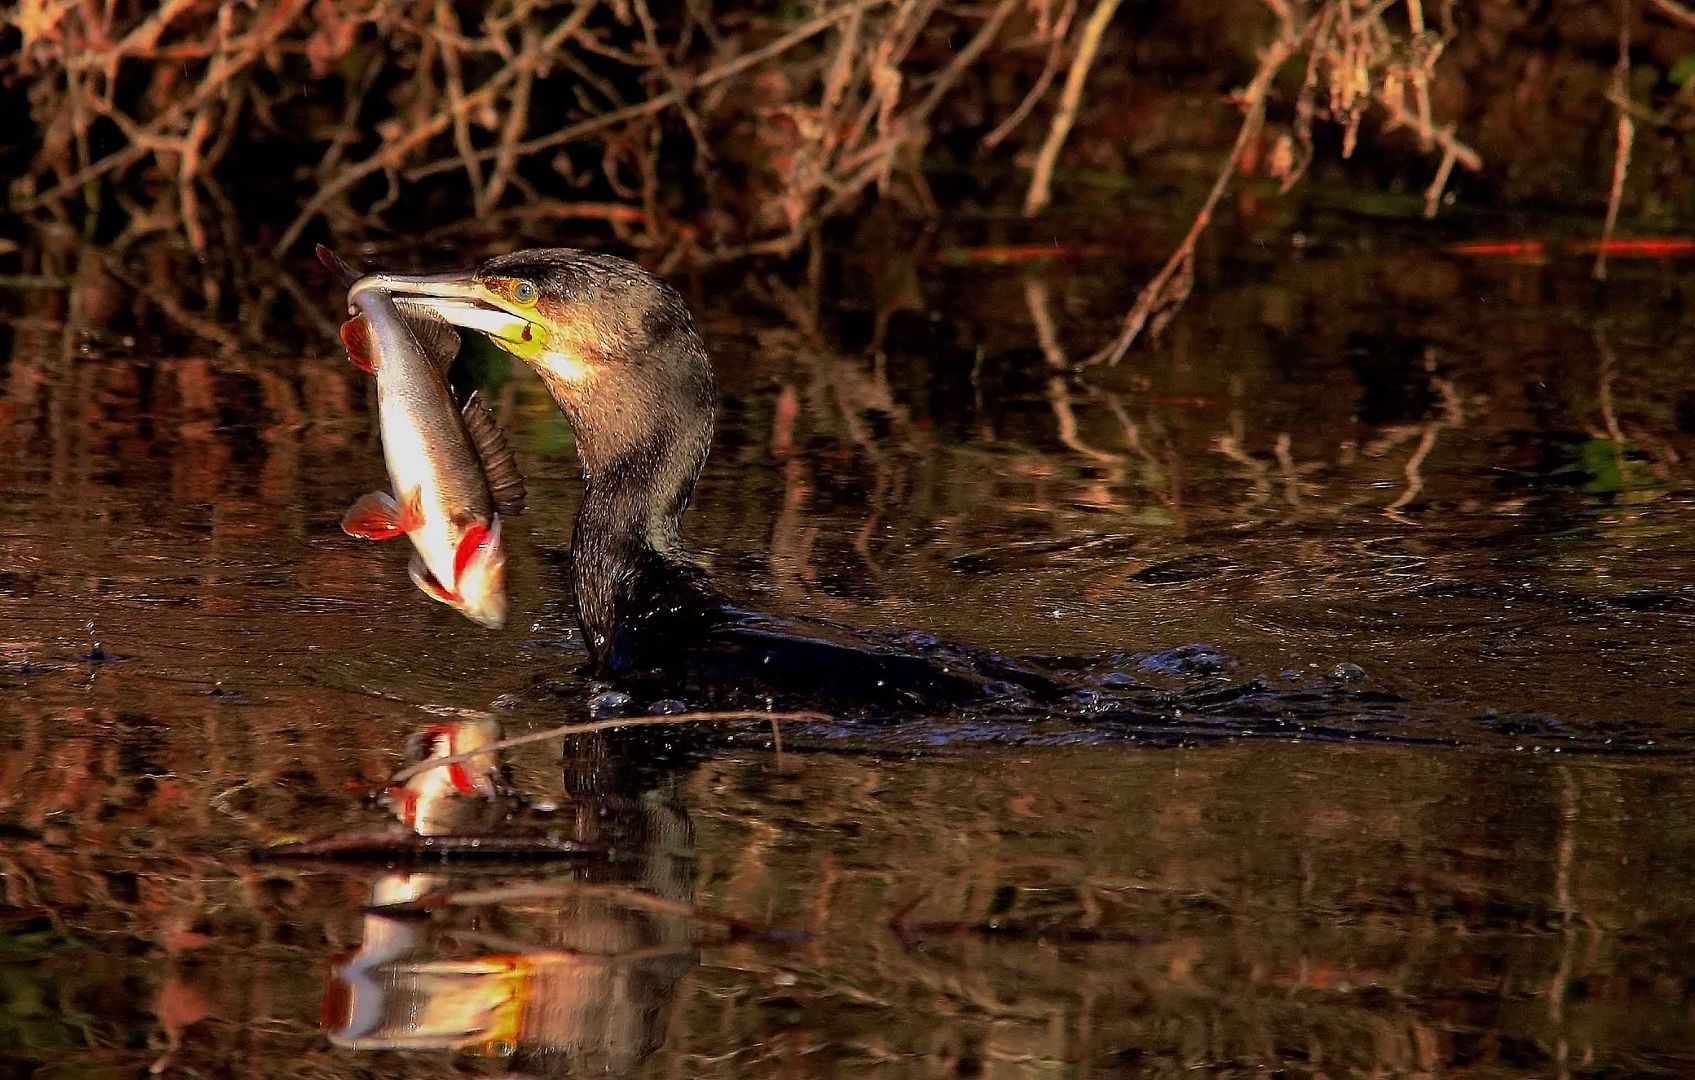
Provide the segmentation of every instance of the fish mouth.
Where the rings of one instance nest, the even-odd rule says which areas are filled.
[[[509,307],[480,283],[473,272],[460,271],[432,274],[410,275],[380,273],[363,276],[350,287],[348,297],[350,303],[361,290],[378,287],[388,292],[400,306],[428,311],[455,326],[480,332],[503,343],[521,347],[533,341],[541,327],[535,320]]]

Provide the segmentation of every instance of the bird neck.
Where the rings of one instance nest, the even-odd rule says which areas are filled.
[[[615,672],[639,664],[660,621],[694,610],[705,593],[704,573],[682,553],[678,527],[704,462],[711,438],[711,418],[710,414],[679,430],[657,429],[617,440],[615,451],[607,453],[592,428],[578,426],[579,450],[584,470],[585,489],[572,536],[573,586],[583,638],[597,667]]]

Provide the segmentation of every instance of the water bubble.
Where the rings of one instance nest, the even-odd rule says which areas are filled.
[[[1358,665],[1344,662],[1336,665],[1330,672],[1331,678],[1345,682],[1362,682],[1366,677],[1366,672]]]
[[[588,710],[590,716],[595,719],[605,719],[617,716],[632,701],[631,696],[621,691],[609,690],[589,699]]]

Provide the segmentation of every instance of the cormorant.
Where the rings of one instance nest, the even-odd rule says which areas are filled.
[[[742,698],[755,686],[770,703],[949,708],[1051,699],[1077,687],[1031,663],[936,641],[925,634],[887,635],[748,612],[731,603],[681,548],[678,528],[713,441],[716,390],[708,353],[682,297],[659,277],[622,258],[565,248],[520,251],[487,260],[474,270],[426,275],[375,274],[366,279],[387,288],[402,304],[426,308],[454,325],[483,333],[536,371],[575,431],[585,486],[571,541],[573,591],[580,628],[596,675],[658,692],[677,684],[713,702]]]

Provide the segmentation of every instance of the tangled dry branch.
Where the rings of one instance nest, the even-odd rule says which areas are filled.
[[[1441,0],[1442,36],[1427,31],[1422,0],[1405,0],[1406,32],[1396,33],[1388,19],[1391,9],[1400,7],[1403,0],[1383,0],[1364,8],[1350,0],[1262,0],[1277,18],[1277,31],[1262,52],[1256,75],[1237,96],[1243,115],[1236,140],[1190,228],[1171,257],[1138,296],[1114,340],[1085,361],[1085,365],[1118,362],[1146,328],[1158,332],[1187,297],[1193,285],[1195,247],[1226,191],[1257,149],[1267,122],[1268,101],[1276,79],[1291,60],[1304,55],[1307,65],[1294,100],[1293,118],[1273,141],[1267,166],[1286,191],[1304,175],[1313,160],[1314,124],[1321,118],[1342,125],[1342,156],[1353,154],[1363,120],[1375,109],[1385,128],[1413,127],[1424,150],[1442,153],[1436,174],[1425,194],[1425,215],[1433,217],[1456,163],[1474,171],[1482,167],[1481,155],[1456,137],[1452,127],[1438,126],[1431,115],[1429,84],[1434,66],[1453,30],[1451,0]]]
[[[16,209],[97,219],[110,196],[126,214],[127,235],[177,226],[197,252],[207,250],[209,219],[239,227],[223,164],[260,144],[289,162],[276,189],[300,200],[299,210],[271,240],[274,254],[291,250],[322,220],[333,229],[376,226],[426,179],[462,177],[465,213],[480,219],[514,206],[604,220],[625,242],[673,258],[715,259],[796,249],[816,223],[852,204],[870,187],[928,200],[916,163],[933,119],[1016,13],[1032,13],[1058,48],[1063,31],[1042,0],[1001,0],[978,8],[926,0],[857,0],[820,4],[812,16],[790,19],[687,5],[658,17],[645,0],[498,0],[471,26],[447,0],[290,0],[214,7],[185,0],[68,5],[27,0],[6,18],[23,42],[11,66],[27,85],[39,143],[32,165],[10,193]]]

